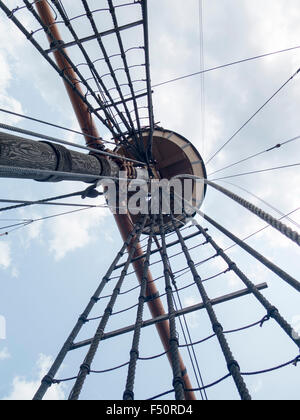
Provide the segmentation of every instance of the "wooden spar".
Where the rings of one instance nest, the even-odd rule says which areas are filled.
[[[99,134],[86,105],[74,91],[65,83],[66,88],[82,131],[85,134],[91,135],[95,137],[100,138]],[[35,5],[44,24],[49,27],[54,38],[58,41],[62,41],[59,31],[54,19],[49,5],[47,1],[43,0],[35,3]],[[118,227],[123,240],[127,238],[132,229],[130,219],[128,215],[114,215]],[[74,72],[70,67],[68,62],[58,49],[54,53],[57,64],[61,70],[65,72],[69,79],[76,82],[76,76]],[[168,322],[166,321],[155,325],[158,331],[163,345],[167,352],[169,349],[169,343],[170,335]],[[162,301],[158,298],[148,303],[153,318],[165,314]],[[134,262],[133,265],[139,282],[142,282],[143,266],[143,260],[141,259]],[[182,359],[179,354],[181,368],[186,389],[193,389]],[[152,281],[152,277],[149,270],[148,277],[148,283],[147,296],[151,296],[157,294],[157,290],[155,285]],[[187,400],[196,400],[194,392],[186,392],[185,396]],[[141,246],[138,244],[135,257],[140,256],[142,252]],[[91,141],[90,137],[86,136],[86,141],[90,147]],[[52,39],[48,37],[51,44]],[[98,143],[103,144],[98,139]],[[79,88],[78,83],[76,88]]]
[[[64,82],[67,91],[80,126],[83,133],[86,134],[85,138],[88,146],[93,146],[102,145],[99,134],[86,105],[68,83]],[[54,19],[49,5],[47,1],[42,0],[42,1],[34,3],[44,24],[48,27],[55,40],[62,41],[59,31]],[[75,84],[78,91],[84,96],[74,70],[70,66],[70,65],[62,53],[59,50],[53,51],[58,67],[62,70],[69,80]],[[47,36],[50,44],[52,43],[52,39],[48,34]],[[63,53],[67,55],[65,48]],[[91,136],[98,138],[94,139],[89,136]]]

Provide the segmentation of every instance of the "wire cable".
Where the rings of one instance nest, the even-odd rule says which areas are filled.
[[[209,176],[208,177],[226,169],[228,169],[234,166],[252,159],[261,155],[279,148],[282,146],[292,142],[300,139],[300,136],[297,136],[281,143],[276,144],[276,145],[265,150],[249,156],[238,161],[234,163],[228,165],[222,168],[216,170],[207,175]]]
[[[232,136],[207,160],[205,164],[208,165],[225,147],[241,132],[243,128],[249,124],[254,118],[254,117],[258,115],[275,96],[292,80],[293,80],[296,75],[300,72],[300,67],[285,83],[281,85],[279,89],[277,89],[273,95],[267,99],[259,109],[253,114],[251,116],[238,130],[236,130]]]
[[[43,203],[71,197],[79,196],[85,191],[79,191],[71,193],[57,196],[56,196],[39,200],[35,201],[25,202],[11,206],[5,207],[0,208],[0,212],[11,210],[38,204],[43,204]]]
[[[250,238],[261,232],[266,229],[270,228],[270,225],[267,224],[267,225],[260,229],[245,237],[241,240],[244,242]],[[290,212],[282,217],[278,219],[281,220],[290,215],[300,210],[300,207],[299,207],[294,210]],[[236,246],[238,245],[236,244],[234,244],[230,246],[226,248],[225,247],[225,251],[227,251]]]
[[[7,114],[16,116],[46,125],[60,129],[66,131],[86,137],[88,137],[95,140],[100,140],[105,143],[114,145],[115,147],[115,143],[110,141],[104,140],[103,138],[97,137],[75,130],[58,125],[53,123],[47,122],[46,121],[22,114],[11,111],[6,109],[0,108],[0,112],[6,113]]]
[[[216,190],[220,192],[234,201],[238,204],[246,209],[261,219],[265,221],[282,234],[300,246],[300,234],[296,231],[293,230],[279,220],[275,218],[250,202],[217,184],[209,180],[205,179],[199,177],[194,175],[187,174],[185,175],[178,175],[173,178],[185,178],[198,180],[210,186]]]
[[[178,81],[185,79],[205,73],[206,73],[220,69],[247,62],[274,55],[299,49],[300,49],[300,46],[296,46],[294,47],[288,48],[281,50],[276,51],[255,56],[231,62],[213,67],[206,69],[202,71],[198,71],[193,73],[168,80],[152,85],[152,88],[158,87]]]
[[[269,168],[253,171],[246,172],[238,174],[231,175],[213,179],[210,181],[214,181],[228,179],[237,177],[242,176],[248,175],[262,173],[277,170],[281,169],[285,169],[293,167],[300,166],[300,163],[294,163],[296,164],[292,164],[275,167]]]

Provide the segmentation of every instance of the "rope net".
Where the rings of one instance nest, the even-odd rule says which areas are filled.
[[[96,2],[84,0],[72,3],[72,7],[68,7],[56,0],[46,2],[52,10],[53,20],[49,25],[41,19],[37,11],[40,1],[25,1],[21,2],[17,1],[9,8],[1,0],[0,7],[59,75],[72,89],[86,105],[89,113],[101,123],[101,132],[108,131],[116,143],[126,145],[136,157],[145,162],[148,156],[142,140],[142,132],[146,127],[153,131],[154,123],[150,74],[147,9],[147,1],[100,0]],[[56,66],[55,55],[58,51],[66,62],[66,67],[63,72]],[[63,41],[56,39],[54,30],[57,26]],[[70,69],[74,71],[76,78],[71,81],[68,75]],[[128,136],[132,137],[134,145],[128,144]],[[148,146],[151,151],[151,135]]]
[[[266,284],[255,284],[217,244],[210,235],[210,229],[199,224],[188,227],[195,235],[186,235],[187,227],[176,228],[172,235],[163,233],[162,215],[151,216],[152,222],[160,225],[160,233],[155,235],[151,226],[149,236],[142,238],[142,231],[148,217],[143,215],[123,245],[64,345],[49,372],[43,379],[34,399],[42,399],[49,388],[62,384],[70,390],[69,399],[79,399],[84,393],[85,387],[97,386],[97,395],[101,400],[101,386],[105,386],[109,377],[110,388],[114,389],[114,379],[118,385],[123,377],[124,389],[116,399],[170,399],[185,400],[188,392],[195,392],[198,399],[209,399],[212,389],[224,386],[236,390],[237,399],[248,400],[252,398],[248,383],[250,377],[296,367],[299,361],[300,341],[290,324],[284,319],[279,310],[268,301],[262,292]],[[233,344],[236,338],[246,339],[246,335],[259,338],[271,323],[273,329],[284,331],[287,340],[296,345],[293,353],[276,365],[263,366],[257,361],[256,368],[252,369],[253,363],[247,364],[243,355],[241,363],[239,353],[235,354]],[[134,258],[136,244],[140,236],[142,243],[146,240],[143,257],[144,274],[142,283],[137,286],[135,275],[129,268]],[[236,298],[252,304],[258,302],[256,319],[243,324],[241,314],[234,309]],[[169,334],[169,348],[157,352],[155,326],[164,321],[168,322]],[[59,374],[61,366],[68,355],[68,362],[75,357],[78,363],[82,356],[79,372],[63,378]],[[163,317],[152,318],[146,303],[160,299],[167,310]],[[171,360],[171,369],[167,387],[158,392],[164,386],[159,384],[161,365],[166,363],[166,356]],[[156,296],[147,296],[148,268],[155,276],[152,281],[156,285],[158,292]],[[192,388],[186,388],[183,378],[186,373],[180,366],[180,353],[184,356],[187,371],[192,379]],[[220,296],[220,292],[226,290],[232,278],[239,281],[236,292]],[[117,345],[116,363],[108,365],[105,354]],[[158,379],[156,389],[144,387],[152,371]],[[210,355],[209,368],[204,361],[207,357],[207,347],[215,350]],[[103,375],[103,382],[97,382],[98,375]],[[181,255],[175,261],[171,255]],[[267,352],[267,348],[261,348],[261,352]],[[248,356],[251,361],[251,347]],[[240,289],[242,283],[247,288]],[[224,306],[228,310],[218,310]],[[132,306],[127,303],[136,301]],[[210,274],[207,278],[202,273]]]

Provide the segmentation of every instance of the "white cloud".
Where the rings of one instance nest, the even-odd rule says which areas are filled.
[[[23,377],[17,376],[13,379],[12,386],[12,390],[8,397],[2,398],[5,400],[32,400],[32,399],[40,384],[41,379],[45,376],[49,369],[52,363],[52,358],[41,353],[37,362],[37,366],[38,372],[37,379],[30,381]],[[54,385],[50,387],[44,398],[46,400],[61,400],[65,399],[64,389],[63,385]]]
[[[11,251],[9,243],[5,242],[0,242],[0,268],[2,268],[6,269],[10,267],[11,263]]]
[[[258,379],[258,380],[254,382],[251,386],[251,392],[252,394],[256,394],[260,392],[262,390],[263,386],[263,381],[260,379]]]
[[[90,209],[92,210],[71,214],[61,218],[56,219],[54,224],[53,222],[50,227],[49,225],[51,238],[49,242],[50,246],[50,252],[53,253],[56,260],[62,259],[66,254],[75,250],[86,246],[93,242],[96,238],[99,225],[103,219],[104,212],[98,209]]]
[[[11,356],[7,348],[5,347],[4,349],[0,351],[0,361],[9,359],[10,357],[11,359]]]
[[[7,91],[2,91],[5,93],[0,93],[0,107],[19,114],[22,114],[22,107],[19,101],[8,95]],[[1,121],[6,124],[11,125],[15,124],[19,122],[21,118],[17,116],[8,114],[1,114]],[[1,75],[0,73],[0,77],[1,79]]]
[[[7,61],[6,62],[6,57],[4,53],[0,51],[1,68],[0,73],[0,92],[2,92],[6,90],[7,89],[12,78],[12,77],[9,65]]]
[[[195,328],[199,327],[199,312],[194,312],[187,314],[186,317],[188,324],[190,328]],[[199,303],[199,299],[198,301],[194,296],[192,296],[184,298],[184,307],[187,307],[195,305]]]

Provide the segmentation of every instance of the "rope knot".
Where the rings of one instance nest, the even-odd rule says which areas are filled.
[[[229,271],[234,269],[236,267],[236,263],[232,262],[228,265],[228,269]]]
[[[269,321],[270,320],[270,316],[268,315],[267,315],[263,317],[260,323],[260,327],[262,328],[265,322]]]
[[[135,354],[138,360],[139,358],[139,351],[137,349],[133,349],[130,351],[130,355],[131,355]]]
[[[91,368],[90,370],[90,365],[88,363],[84,363],[80,366],[80,370],[86,370],[88,375],[89,373],[90,375]]]
[[[123,400],[134,400],[134,394],[133,392],[129,390],[125,390],[125,391],[123,395]]]
[[[216,251],[216,255],[219,256],[223,253],[223,249],[222,248],[218,248]]]
[[[218,332],[218,330],[223,331],[223,328],[221,324],[219,323],[215,323],[212,325],[214,333],[217,334]]]
[[[110,316],[111,315],[113,310],[112,307],[110,307],[110,306],[106,308],[104,312],[106,313],[104,314],[108,314]]]
[[[145,298],[145,302],[149,302],[154,300],[158,298],[159,297],[159,293],[157,290],[157,292],[151,295],[149,295],[146,297]]]
[[[172,384],[175,389],[176,385],[180,385],[179,384],[183,386],[184,388],[184,381],[182,377],[176,377],[173,379],[173,383]]]
[[[264,316],[260,323],[260,327],[263,327],[264,323],[270,320],[274,315],[274,313],[278,312],[278,309],[276,307],[272,306],[271,306],[268,311],[266,316]]]
[[[40,382],[45,383],[49,386],[50,386],[54,383],[53,376],[52,376],[48,374],[49,375],[45,375],[42,380],[42,381]]]
[[[233,359],[233,360],[230,361],[227,365],[229,372],[231,373],[232,366],[233,367],[235,367],[239,369],[240,371],[240,367],[237,361]]]
[[[87,317],[83,314],[79,317],[79,321],[83,322],[84,324],[88,322]]]
[[[272,306],[271,306],[268,311],[267,315],[271,318],[275,315],[273,314],[279,311],[278,310],[276,307]]]
[[[170,338],[169,343],[172,344],[170,343],[174,342],[178,345],[177,346],[179,345],[179,341],[178,337],[173,337],[175,338]]]

